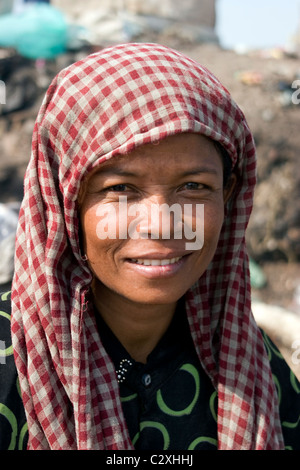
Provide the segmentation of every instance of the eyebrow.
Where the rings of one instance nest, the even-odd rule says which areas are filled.
[[[133,177],[140,176],[136,173],[132,172],[118,168],[102,167],[103,168],[100,167],[93,175],[93,176],[98,175],[117,175],[124,176]]]
[[[117,167],[113,168],[109,167],[104,168],[102,167],[97,170],[94,174],[95,175],[115,175],[127,177],[141,177],[138,173],[122,169]],[[212,167],[196,167],[194,168],[188,169],[188,170],[182,173],[180,173],[180,176],[184,177],[199,174],[205,173],[214,175],[218,175],[218,170]]]
[[[182,176],[187,176],[194,175],[198,174],[205,173],[216,175],[220,174],[219,173],[218,170],[212,167],[198,167],[190,169],[182,174]]]

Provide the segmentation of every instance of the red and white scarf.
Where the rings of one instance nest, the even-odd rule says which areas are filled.
[[[221,143],[230,155],[238,175],[238,185],[234,198],[226,209],[225,220],[215,256],[206,272],[186,295],[186,307],[192,335],[200,361],[218,391],[218,449],[282,449],[283,445],[276,392],[262,338],[251,313],[251,298],[248,260],[245,244],[245,232],[253,204],[253,192],[256,180],[256,157],[254,143],[244,116],[227,91],[207,69],[178,52],[159,44],[131,44],[113,46],[93,54],[60,72],[50,86],[39,112],[33,134],[32,154],[25,178],[25,194],[21,210],[17,235],[15,270],[12,293],[12,331],[14,352],[29,429],[29,449],[133,449],[122,410],[114,367],[99,339],[89,292],[92,275],[82,257],[80,248],[77,200],[80,184],[88,172],[104,160],[129,152],[138,146],[182,132],[200,133]]]

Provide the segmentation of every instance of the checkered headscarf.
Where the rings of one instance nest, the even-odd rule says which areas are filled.
[[[21,210],[17,236],[15,274],[12,293],[12,327],[13,343],[21,390],[29,427],[29,449],[131,449],[132,445],[123,414],[114,367],[100,341],[88,293],[92,277],[80,251],[77,199],[80,185],[87,172],[104,160],[119,154],[125,154],[138,146],[181,132],[199,133],[220,142],[229,154],[238,176],[238,185],[233,199],[226,208],[225,220],[215,256],[206,272],[186,295],[186,307],[192,335],[200,361],[218,391],[218,444],[220,449],[278,449],[283,447],[276,393],[262,339],[251,312],[249,268],[245,245],[245,232],[252,207],[256,170],[255,150],[252,137],[242,113],[227,91],[209,71],[184,55],[163,46],[152,44],[127,44],[109,48],[93,54],[60,72],[50,86],[40,110],[33,134],[32,155],[25,177],[25,195]]]

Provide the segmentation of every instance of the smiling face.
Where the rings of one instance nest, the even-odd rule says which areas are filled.
[[[203,136],[194,134],[181,134],[167,138],[156,145],[148,144],[136,149],[128,155],[117,157],[103,164],[89,177],[81,204],[80,214],[83,236],[83,246],[97,285],[96,292],[100,302],[103,295],[108,295],[112,301],[121,297],[136,304],[171,304],[177,301],[197,280],[206,270],[215,253],[224,217],[224,201],[229,197],[230,185],[226,191],[223,187],[223,167],[221,158],[212,141]],[[184,237],[184,230],[180,238],[176,238],[174,217],[170,217],[169,237],[165,237],[161,213],[153,211],[154,207],[163,207],[176,207],[184,216],[186,204],[192,209],[189,220],[189,229],[195,231],[199,224],[199,207],[204,204],[204,243],[201,249],[191,249],[191,240]],[[99,237],[99,228],[104,219],[105,214],[107,225],[111,230],[109,237]],[[133,216],[134,203],[145,209],[135,214],[140,216],[138,222]],[[133,225],[136,229],[134,237],[128,235]],[[128,230],[124,238],[124,225]],[[126,204],[120,204],[120,196]],[[120,227],[123,234],[120,239]]]

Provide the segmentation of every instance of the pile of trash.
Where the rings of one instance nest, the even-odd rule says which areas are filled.
[[[153,15],[145,15],[135,14],[123,9],[116,12],[106,9],[97,8],[97,11],[83,11],[75,24],[82,27],[81,33],[87,42],[94,44],[98,44],[104,47],[112,44],[136,41],[147,41],[161,42],[167,39],[175,41],[175,43],[198,43],[209,42],[218,43],[218,38],[213,28],[199,24],[195,25],[182,21],[179,22],[169,18]]]
[[[147,14],[140,14],[125,8],[113,8],[113,4],[96,4],[94,8],[86,8],[85,3],[80,7],[78,15],[74,14],[74,7],[70,7],[67,13],[43,0],[24,2],[5,14],[0,14],[0,47],[14,48],[21,56],[31,59],[53,59],[69,50],[79,49],[84,45],[103,47],[107,45],[138,40],[157,40],[163,37],[177,38],[178,43],[187,42],[193,43],[212,42],[218,43],[218,39],[213,27],[201,23],[201,18],[194,22],[153,13]],[[56,2],[60,5],[65,2]]]
[[[216,0],[185,0],[166,0],[162,2],[158,0],[145,1],[141,0],[95,0],[88,0],[84,3],[76,2],[69,0],[52,0],[53,5],[59,7],[66,15],[71,23],[85,28],[87,40],[94,44],[105,46],[110,44],[137,41],[144,41],[163,42],[170,39],[174,43],[181,44],[186,42],[191,44],[212,42],[217,43],[218,39],[215,31],[216,15]]]
[[[63,14],[58,10],[47,4],[41,3],[33,3],[18,12],[12,12],[0,16],[0,46],[14,48],[18,53],[24,57],[32,59],[37,59],[41,58],[48,59],[52,59],[66,51],[67,41],[67,23]]]

